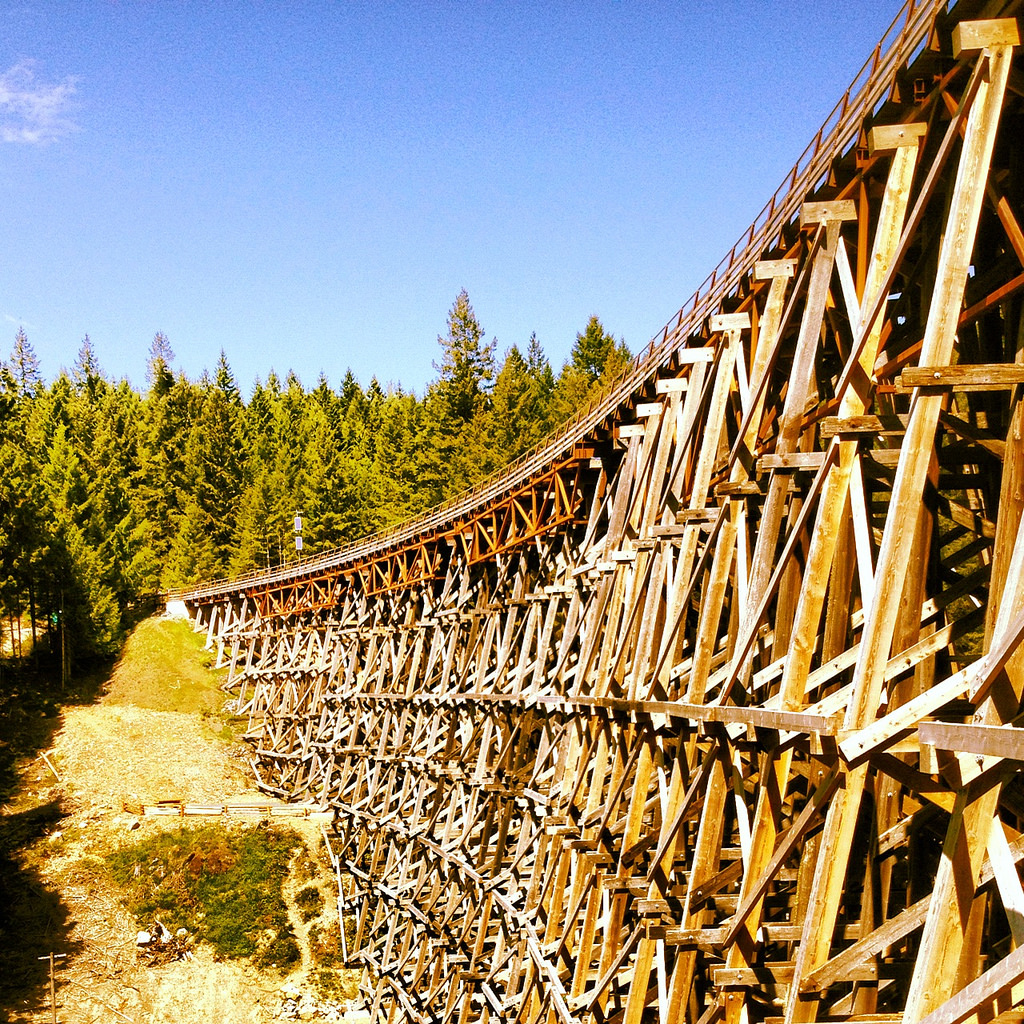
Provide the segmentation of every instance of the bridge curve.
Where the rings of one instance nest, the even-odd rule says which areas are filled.
[[[206,630],[250,723],[254,770],[264,789],[333,808],[346,955],[362,967],[373,1020],[712,1022],[852,1020],[939,1024],[1024,1015],[1024,895],[1017,865],[1024,856],[1020,640],[1024,635],[1024,239],[1019,214],[1024,193],[1019,0],[908,3],[783,185],[738,244],[613,388],[541,446],[476,489],[411,522],[330,554],[191,589],[182,595],[198,629]]]

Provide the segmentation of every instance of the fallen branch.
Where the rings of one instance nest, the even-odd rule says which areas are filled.
[[[45,752],[41,752],[39,757],[43,759],[45,763],[57,780],[57,781],[62,783],[63,780],[49,759]]]

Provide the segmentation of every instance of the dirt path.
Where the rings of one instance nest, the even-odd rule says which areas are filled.
[[[293,993],[312,991],[309,939],[311,925],[329,928],[333,878],[329,863],[318,858],[321,824],[300,819],[282,823],[297,830],[313,856],[300,855],[302,875],[288,879],[288,896],[315,884],[324,894],[324,914],[305,922],[295,906],[290,911],[303,951],[303,968],[286,978],[235,962],[218,962],[201,946],[191,959],[150,967],[136,952],[137,925],[120,903],[118,892],[97,867],[108,851],[162,829],[179,827],[180,819],[139,815],[137,808],[170,799],[191,803],[221,803],[248,798],[266,800],[253,787],[244,749],[234,738],[240,726],[215,710],[222,702],[218,678],[207,668],[156,671],[142,649],[143,671],[130,671],[133,639],[99,703],[66,709],[51,749],[22,768],[20,790],[4,810],[7,815],[32,814],[37,807],[59,806],[63,812],[45,837],[24,853],[25,866],[59,902],[65,959],[57,963],[57,1019],[68,1024],[121,1021],[178,1024],[246,1024],[272,1021],[287,1005],[281,989]],[[45,988],[32,1005],[0,1009],[0,1019],[21,1022],[53,1020]],[[182,630],[160,626],[176,639]],[[341,1019],[334,1013],[304,1019]],[[225,827],[244,827],[225,819]],[[177,703],[189,710],[170,710]],[[199,658],[194,642],[191,657]]]

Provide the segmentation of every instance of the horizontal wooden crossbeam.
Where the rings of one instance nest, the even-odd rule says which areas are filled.
[[[265,791],[322,807],[341,884],[342,943],[375,1023],[750,1024],[945,1024],[1024,1019],[1024,773],[1024,401],[1024,252],[1018,207],[1024,190],[1018,0],[953,5],[931,0],[908,6],[782,188],[723,264],[617,382],[542,445],[470,493],[377,537],[279,569],[197,587],[181,596],[223,665],[235,708],[248,716],[253,773]]]

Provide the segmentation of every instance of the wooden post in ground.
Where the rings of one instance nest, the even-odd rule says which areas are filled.
[[[65,958],[67,954],[57,954],[51,951],[47,956],[36,958],[41,961],[48,961],[49,965],[49,990],[52,1015],[52,1024],[57,1024],[57,1009],[55,993],[55,960]]]

